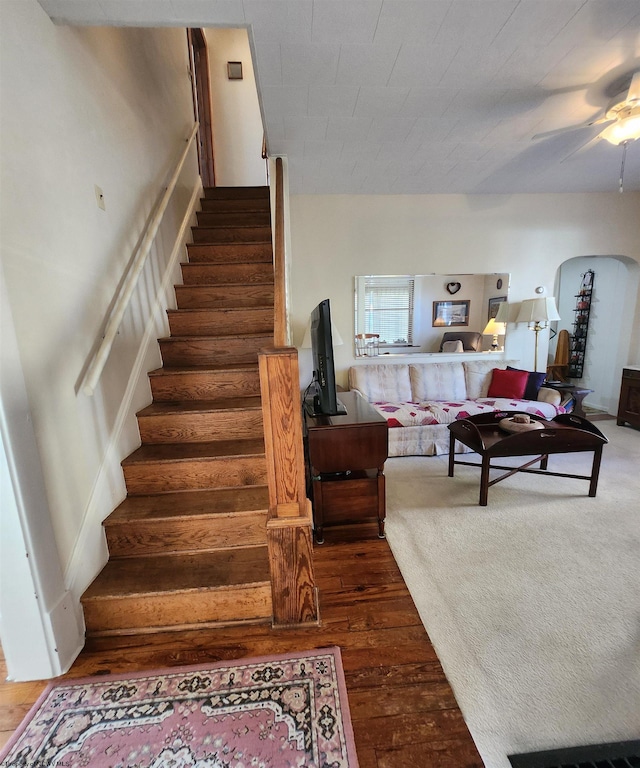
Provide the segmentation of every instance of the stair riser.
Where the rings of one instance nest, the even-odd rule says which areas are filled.
[[[84,616],[88,634],[96,634],[102,632],[134,632],[141,629],[193,626],[244,620],[270,620],[272,612],[270,585],[262,583],[253,586],[206,591],[196,591],[169,593],[165,595],[145,595],[137,597],[122,597],[83,601]]]
[[[272,265],[273,257],[272,243],[257,243],[255,244],[219,245],[209,244],[187,244],[187,250],[190,263],[219,263],[240,262],[244,263],[257,262],[268,262]]]
[[[267,227],[271,225],[270,211],[228,212],[199,211],[196,213],[198,226],[205,227],[243,227],[247,226],[256,227],[256,226]]]
[[[270,211],[270,202],[268,197],[260,198],[235,199],[219,200],[204,198],[200,199],[200,209],[205,212],[219,212],[217,213],[230,212]]]
[[[138,421],[142,444],[207,442],[213,440],[225,440],[259,438],[263,437],[263,428],[262,411],[239,411],[167,415],[139,416]]]
[[[177,305],[179,309],[223,308],[240,307],[244,308],[273,306],[274,296],[274,290],[273,285],[257,285],[253,286],[235,285],[221,286],[175,286]]]
[[[110,557],[126,557],[186,551],[199,551],[228,549],[237,547],[262,546],[266,545],[266,529],[267,511],[258,512],[222,515],[201,515],[193,517],[147,520],[116,524],[105,523],[105,530]]]
[[[181,264],[184,285],[222,285],[231,283],[244,284],[273,282],[273,267],[271,263],[229,264],[225,265],[201,264]]]
[[[185,400],[213,400],[227,397],[248,396],[260,394],[260,385],[258,369],[254,371],[206,372],[198,373],[192,372],[176,374],[166,373],[160,376],[152,376],[150,380],[153,399],[158,402],[165,402]]]
[[[266,334],[273,331],[274,325],[274,312],[272,308],[261,309],[200,309],[168,312],[170,330],[172,336],[214,336],[238,334],[261,333]]]
[[[259,226],[255,227],[240,227],[236,228],[212,227],[192,227],[192,233],[193,241],[197,243],[210,243],[214,244],[219,243],[271,243],[271,228],[268,226]]]
[[[205,199],[220,200],[229,200],[233,199],[240,200],[268,200],[270,192],[268,186],[255,186],[253,187],[204,187],[204,193]]]
[[[148,462],[124,466],[123,469],[127,490],[130,495],[142,495],[185,490],[230,487],[242,485],[260,485],[266,483],[266,463],[263,456],[209,458],[194,460]]]
[[[175,339],[160,339],[160,348],[164,364],[172,367],[198,365],[211,365],[256,363],[259,349],[273,345],[273,334],[247,339],[243,338],[223,337],[216,339],[209,338]]]

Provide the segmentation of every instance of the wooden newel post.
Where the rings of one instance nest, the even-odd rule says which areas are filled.
[[[285,347],[260,351],[259,362],[269,494],[269,516],[267,524],[267,538],[270,563],[274,626],[296,626],[309,623],[317,623],[319,619],[317,594],[313,566],[312,521],[311,504],[306,497],[298,362],[297,349]]]

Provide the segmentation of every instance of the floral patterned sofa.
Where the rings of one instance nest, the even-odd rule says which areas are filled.
[[[540,386],[544,375],[520,371],[521,376],[509,375],[509,371],[517,370],[517,361],[474,361],[413,364],[365,364],[353,366],[349,369],[349,388],[359,392],[389,423],[389,456],[422,455],[435,455],[449,452],[449,433],[447,425],[457,419],[484,412],[503,410],[518,410],[550,419],[565,411],[559,392]],[[524,379],[527,399],[514,397],[506,381],[517,378],[519,387]],[[456,451],[466,450],[458,442]],[[496,368],[502,373],[493,375]]]

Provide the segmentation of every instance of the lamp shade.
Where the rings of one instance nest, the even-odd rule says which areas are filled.
[[[495,321],[501,323],[505,323],[505,324],[509,322],[509,306],[508,302],[504,301],[498,305],[497,315],[496,313]]]
[[[506,324],[505,322],[499,322],[492,318],[488,322],[483,331],[483,335],[501,335],[505,334]]]
[[[554,297],[539,297],[541,298],[528,299],[521,302],[521,306],[516,321],[518,323],[545,323],[553,321],[558,321],[561,319],[558,313]]]

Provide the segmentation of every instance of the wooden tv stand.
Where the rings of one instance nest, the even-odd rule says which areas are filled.
[[[384,464],[388,456],[388,424],[362,396],[355,392],[338,392],[339,399],[347,408],[347,414],[335,416],[311,416],[305,409],[304,414],[307,469],[313,496],[313,515],[316,540],[319,544],[324,542],[324,528],[374,518],[378,520],[378,535],[384,539],[384,522],[386,514]]]

